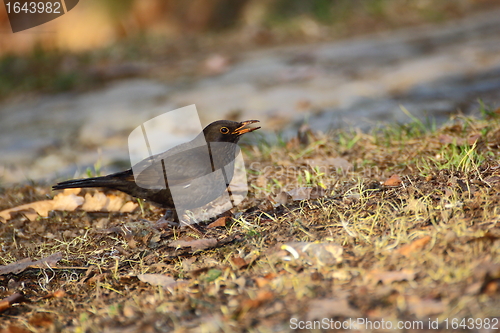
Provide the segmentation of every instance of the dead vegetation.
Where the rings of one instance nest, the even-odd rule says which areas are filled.
[[[171,332],[276,332],[309,327],[318,320],[320,329],[334,328],[336,324],[364,318],[380,324],[390,322],[394,331],[400,320],[413,325],[408,332],[427,330],[435,319],[442,330],[491,331],[500,316],[500,124],[498,112],[483,108],[484,120],[456,117],[439,130],[430,130],[419,121],[399,126],[388,126],[368,134],[352,131],[343,131],[322,135],[303,129],[298,137],[274,146],[264,144],[245,148],[249,182],[252,187],[249,197],[227,217],[190,227],[156,230],[149,222],[160,217],[160,212],[145,204],[131,213],[71,211],[52,211],[47,218],[29,219],[21,213],[0,225],[0,300],[0,326],[4,332]],[[0,210],[52,197],[49,186],[27,185],[1,189]]]

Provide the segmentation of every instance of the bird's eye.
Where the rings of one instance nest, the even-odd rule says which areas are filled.
[[[221,129],[220,127],[220,131],[222,134],[226,134],[229,133],[229,129],[226,127],[222,127]]]

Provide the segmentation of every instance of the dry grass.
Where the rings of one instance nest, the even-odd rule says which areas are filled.
[[[33,302],[14,305],[0,314],[0,325],[5,331],[60,332],[167,332],[262,332],[291,331],[296,320],[343,320],[366,318],[372,321],[421,321],[427,326],[430,318],[439,320],[441,329],[452,328],[452,319],[500,318],[500,163],[500,122],[496,112],[484,110],[486,120],[458,117],[439,130],[428,130],[418,120],[406,126],[389,126],[369,134],[346,130],[322,136],[305,130],[299,138],[274,146],[246,147],[250,183],[253,189],[243,205],[235,209],[226,227],[210,228],[204,223],[193,229],[156,230],[142,219],[155,220],[160,214],[146,205],[145,211],[126,215],[102,213],[54,212],[50,218],[31,222],[19,217],[0,226],[1,264],[5,265],[27,257],[38,259],[57,252],[64,254],[57,268],[32,268],[20,273],[0,276],[0,299],[19,291]],[[51,196],[48,185],[2,189],[0,209]],[[171,240],[191,240],[217,238],[217,247],[204,250],[172,247]],[[294,201],[279,192],[302,187],[315,187],[316,199]],[[164,288],[140,281],[138,274],[166,274],[176,281]],[[298,258],[290,260],[300,246],[289,242],[316,242],[322,250],[313,255],[298,252]],[[350,169],[318,164],[322,159],[344,158],[354,166]],[[402,181],[398,187],[382,183],[395,173]],[[66,295],[41,299],[45,295],[64,288]],[[331,244],[341,245],[343,254],[333,254]],[[342,262],[331,262],[332,257]]]

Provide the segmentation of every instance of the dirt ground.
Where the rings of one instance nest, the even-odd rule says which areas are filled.
[[[499,110],[483,108],[484,120],[456,116],[443,128],[433,129],[418,121],[405,125],[388,125],[368,134],[349,129],[321,135],[305,127],[290,141],[272,145],[244,146],[250,189],[249,197],[226,216],[189,227],[157,229],[151,222],[161,217],[161,211],[142,203],[132,213],[71,211],[51,211],[47,218],[16,214],[0,225],[0,315],[1,332],[249,332],[326,331],[335,330],[422,332],[448,331],[493,332],[500,328],[500,121]],[[55,197],[48,184],[26,184],[0,189],[0,210]],[[108,196],[121,196],[115,192],[104,192]],[[138,201],[122,195],[124,201]]]

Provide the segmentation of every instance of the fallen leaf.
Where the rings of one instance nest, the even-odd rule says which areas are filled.
[[[86,194],[84,203],[81,207],[82,210],[90,212],[102,211],[111,212],[131,212],[138,207],[137,203],[130,202],[124,203],[124,199],[118,196],[114,195],[110,195],[106,196],[103,192],[96,192],[93,196],[89,193]]]
[[[85,211],[129,212],[133,212],[138,206],[138,203],[130,202],[124,203],[123,199],[115,195],[106,196],[103,192],[97,192],[93,195],[88,193],[83,197],[77,195],[81,189],[66,189],[63,193],[58,194],[51,200],[46,200],[34,202],[5,210],[0,212],[0,221],[5,222],[11,219],[18,214],[23,214],[31,221],[37,220],[38,216],[44,217],[48,217],[49,212],[54,210],[65,211],[74,211],[79,207]]]
[[[40,268],[55,267],[58,261],[62,259],[62,254],[63,253],[59,252],[37,261],[33,261],[32,262],[30,258],[26,258],[10,264],[4,266],[0,266],[0,275],[3,275],[11,273],[14,274],[18,274],[28,268]]]
[[[431,236],[425,236],[421,238],[416,240],[409,244],[407,244],[396,250],[396,252],[408,257],[413,253],[419,251],[431,240]]]
[[[19,293],[15,293],[0,301],[0,313],[6,310],[11,307],[11,305],[20,303],[29,302],[31,302],[29,300],[25,298],[23,294]]]
[[[129,201],[122,206],[119,211],[122,213],[130,213],[136,210],[139,206],[139,204],[131,201]]]
[[[105,210],[109,212],[119,212],[123,206],[124,204],[124,199],[115,195],[111,195],[113,194],[107,196],[108,200]]]
[[[391,177],[386,180],[383,184],[385,186],[400,186],[402,182],[402,179],[397,174],[393,174]]]
[[[211,223],[207,226],[207,228],[224,227],[226,226],[226,221],[230,219],[230,216],[224,216],[217,219],[217,220]]]
[[[154,286],[160,286],[164,287],[169,285],[175,282],[174,278],[170,276],[162,274],[139,274],[138,273],[137,278],[143,282],[145,282],[153,285]]]
[[[107,205],[108,201],[108,200],[105,194],[101,192],[96,192],[93,196],[89,193],[85,194],[85,199],[84,203],[81,208],[82,210],[87,211],[101,211]]]
[[[248,265],[246,261],[242,258],[238,256],[234,256],[236,257],[231,258],[232,263],[239,269],[241,269],[246,266]]]
[[[258,277],[254,279],[255,282],[259,288],[261,288],[270,283],[270,280],[266,279],[262,277]]]
[[[188,281],[180,280],[176,280],[170,276],[163,274],[140,274],[136,277],[141,281],[156,286],[160,286],[167,290],[172,292],[175,287],[186,284]]]
[[[392,283],[407,280],[405,281],[410,281],[414,280],[416,273],[412,270],[407,269],[403,269],[400,271],[382,271],[375,269],[370,272],[366,275],[367,280],[371,281],[375,284],[382,282],[385,286]]]
[[[0,212],[0,220],[7,221],[13,217],[13,213],[25,213],[29,220],[32,221],[36,219],[39,215],[43,217],[48,217],[49,211],[56,210],[63,210],[72,211],[84,203],[84,198],[71,193],[72,194],[59,193],[61,194],[56,195],[53,200],[44,200],[22,205],[17,207],[5,210]]]
[[[194,250],[203,250],[209,248],[215,247],[217,244],[217,240],[213,238],[207,238],[203,239],[200,239],[192,241],[182,241],[184,240],[171,241],[168,246],[180,248],[190,247]]]
[[[244,300],[241,304],[240,310],[238,311],[240,314],[248,312],[250,310],[255,309],[259,307],[264,303],[275,298],[273,293],[270,291],[260,291],[254,299],[250,299]]]

